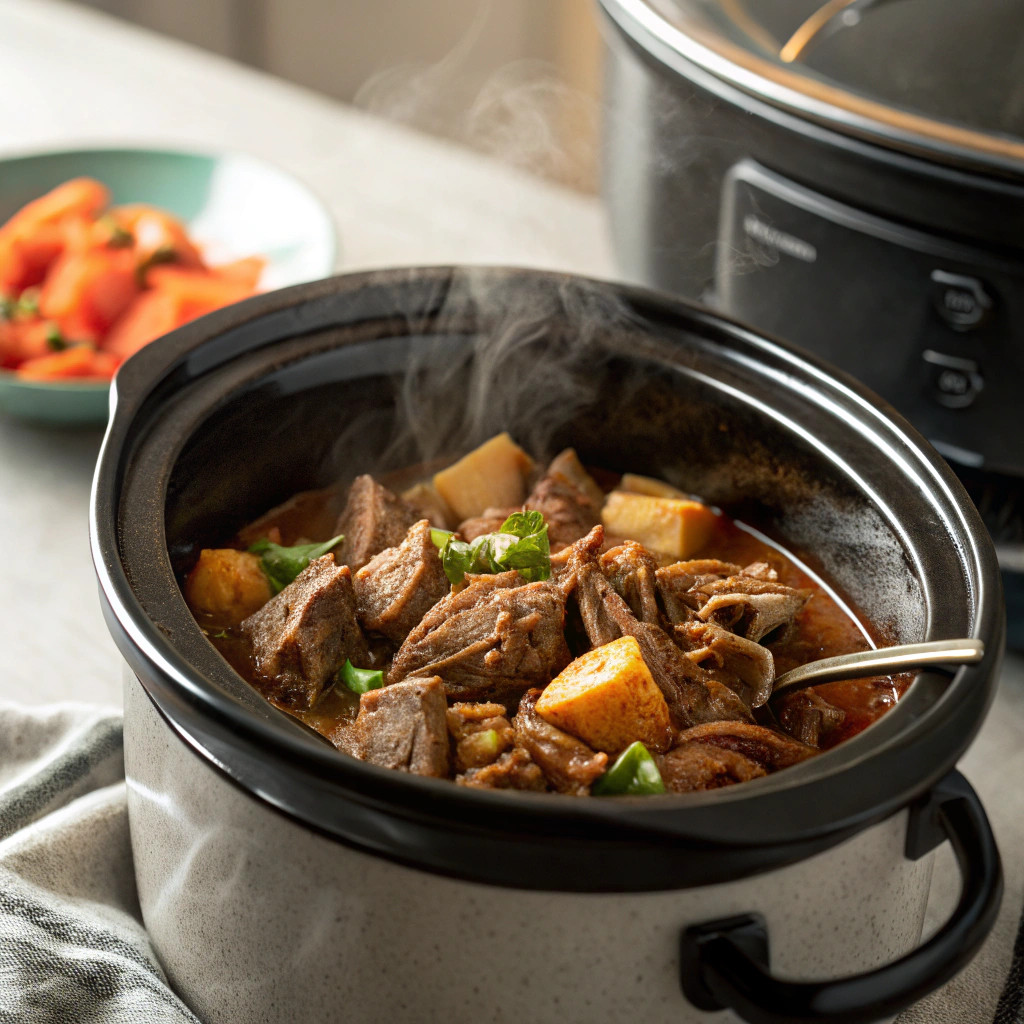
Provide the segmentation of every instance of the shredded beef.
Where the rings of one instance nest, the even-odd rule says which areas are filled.
[[[343,534],[345,538],[338,547],[338,564],[347,564],[354,572],[368,563],[372,557],[387,548],[400,545],[410,527],[417,521],[418,517],[407,504],[368,475],[356,477],[349,490],[345,506],[335,525],[334,534]]]
[[[737,752],[756,762],[768,771],[775,771],[799,763],[817,752],[812,748],[787,735],[760,725],[729,721],[702,724],[684,731],[677,738],[677,746],[693,741]]]
[[[467,577],[468,587],[439,601],[409,634],[393,661],[389,680],[395,682],[413,675],[441,675],[450,700],[495,700],[504,703],[514,702],[531,685],[545,685],[572,660],[564,635],[564,599],[558,586],[549,581],[524,584],[517,572]]]
[[[458,773],[490,764],[514,745],[514,732],[503,705],[489,702],[468,702],[452,704],[447,713],[448,730],[454,744],[455,768]]]
[[[416,679],[370,691],[361,696],[359,713],[355,724],[359,753],[362,759],[379,766],[405,771],[413,774],[445,778],[449,776],[449,745],[446,718],[447,704],[441,679]]]
[[[657,759],[659,768],[666,790],[673,793],[682,793],[714,789],[747,781],[768,774],[762,766],[744,755],[735,751],[699,742],[689,742],[675,748]]]
[[[748,708],[763,706],[771,695],[775,677],[774,657],[768,649],[752,641],[726,630],[714,623],[697,621],[682,624],[674,627],[673,634],[676,641],[692,660],[706,670],[712,677],[728,686],[738,694]]]
[[[797,739],[811,747],[820,748],[831,732],[843,723],[846,716],[844,711],[827,702],[812,689],[805,689],[780,697],[779,721],[782,728]]]
[[[630,540],[606,552],[600,559],[601,570],[619,595],[626,601],[635,618],[653,625],[662,625],[658,606],[656,578],[658,564],[654,556],[641,544]]]
[[[367,664],[369,652],[355,615],[355,596],[349,567],[336,565],[333,554],[327,554],[309,564],[295,580],[255,613],[242,622],[241,631],[251,644],[255,679],[262,693],[281,706],[294,710],[309,710],[333,676],[348,658],[361,667]]]
[[[742,572],[738,565],[715,559],[700,559],[674,563],[658,569],[656,575],[657,586],[667,618],[674,625],[697,619],[696,613],[705,600],[692,592],[695,587]]]
[[[390,547],[376,555],[354,575],[353,582],[357,600],[357,615],[365,629],[382,635],[400,645],[410,631],[436,603],[449,592],[449,584],[436,548],[431,539],[431,528],[428,520],[421,520],[410,529],[398,547]]]
[[[698,614],[703,621],[712,621],[755,642],[760,640],[775,629],[790,622],[811,597],[811,591],[791,588],[777,582],[741,574],[701,585],[694,590],[704,599]]]
[[[688,658],[660,627],[638,620],[627,605],[600,571],[593,556],[594,541],[599,535],[599,527],[575,547],[567,567],[559,582],[564,588],[574,584],[584,629],[593,647],[601,646],[623,635],[632,635],[639,644],[644,661],[667,702],[675,727],[679,729],[717,719],[721,714],[712,701],[705,683],[708,678],[701,668]]]
[[[517,747],[505,753],[494,763],[480,768],[473,768],[456,777],[457,784],[475,788],[506,789],[543,792],[549,788],[543,772],[532,760],[524,749]]]
[[[589,794],[591,785],[607,768],[608,754],[596,752],[580,740],[546,722],[535,710],[542,689],[532,689],[523,696],[513,722],[517,742],[540,768],[551,785],[560,793],[581,796]]]
[[[775,629],[790,622],[811,596],[811,591],[794,589],[779,583],[777,573],[767,562],[756,562],[742,569],[729,563],[707,559],[678,563],[659,569],[657,573],[658,589],[667,618],[675,625],[697,620],[713,623],[756,643]]]

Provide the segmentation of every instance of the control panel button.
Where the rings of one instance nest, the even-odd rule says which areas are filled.
[[[950,273],[942,270],[934,270],[931,275],[933,305],[940,316],[949,326],[959,331],[973,330],[983,326],[990,318],[994,303],[990,294],[983,282],[974,277]]]
[[[929,349],[923,352],[922,359],[934,369],[933,378],[934,397],[940,404],[948,408],[965,408],[971,405],[983,389],[984,382],[978,365],[975,361],[945,354]]]

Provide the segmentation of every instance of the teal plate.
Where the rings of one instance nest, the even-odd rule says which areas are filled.
[[[259,287],[265,291],[328,276],[334,269],[337,247],[333,220],[324,205],[304,184],[268,163],[242,154],[206,155],[186,152],[137,149],[100,149],[36,154],[0,160],[0,223],[6,222],[22,206],[70,178],[89,175],[109,186],[115,204],[143,202],[168,210],[184,221],[212,264],[217,264],[259,254],[268,260]],[[0,370],[0,410],[15,417],[56,424],[98,424],[107,420],[109,385],[93,383],[21,381],[13,372]]]

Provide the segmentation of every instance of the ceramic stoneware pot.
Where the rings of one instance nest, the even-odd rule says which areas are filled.
[[[206,1024],[246,1021],[449,1021],[670,1022],[710,1020],[725,1006],[750,1022],[882,1020],[943,982],[971,958],[991,926],[1002,890],[998,855],[982,807],[954,766],[982,722],[996,684],[1004,627],[996,557],[973,507],[941,459],[895,413],[861,387],[811,358],[691,305],[634,289],[537,271],[434,268],[350,275],[265,295],[190,324],[145,349],[121,369],[94,490],[91,539],[109,625],[127,661],[125,750],[133,847],[143,918],[171,982]],[[723,790],[683,795],[586,799],[479,790],[383,769],[345,756],[260,697],[219,655],[188,613],[179,582],[196,555],[297,490],[463,452],[502,428],[540,457],[572,444],[586,463],[666,478],[807,553],[892,643],[970,636],[985,640],[986,659],[953,672],[922,671],[892,710],[853,739],[785,771]],[[921,944],[933,849],[949,838],[962,868],[964,888],[953,917]]]

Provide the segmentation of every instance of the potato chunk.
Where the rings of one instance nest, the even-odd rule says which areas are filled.
[[[716,516],[707,506],[695,501],[613,491],[608,497],[602,512],[602,520],[609,534],[639,542],[649,549],[680,559],[689,558],[708,542]]]
[[[492,438],[446,469],[436,474],[433,479],[434,488],[455,514],[456,522],[480,516],[487,508],[518,506],[526,499],[526,480],[533,467],[533,461],[511,438],[507,432]]]
[[[668,705],[643,659],[637,640],[631,636],[625,636],[588,652],[571,663],[546,687],[536,703],[536,712],[549,723],[581,739],[593,749],[614,755],[639,739],[651,750],[664,751],[670,746],[672,735]]]
[[[273,595],[267,578],[262,569],[259,555],[233,549],[203,549],[196,565],[186,578],[184,592],[188,605],[201,624],[222,627],[233,627],[264,606]]]
[[[631,493],[660,497],[687,500],[687,495],[678,489],[658,479],[628,473],[623,475],[618,490]]]

